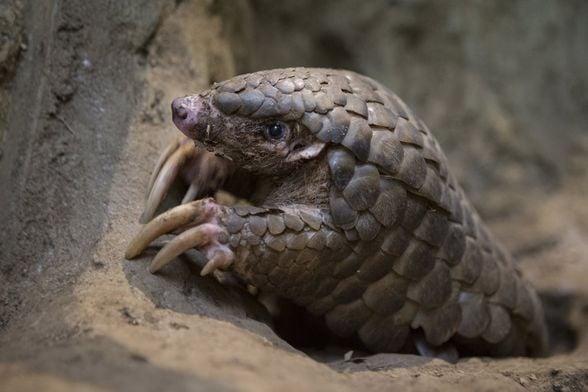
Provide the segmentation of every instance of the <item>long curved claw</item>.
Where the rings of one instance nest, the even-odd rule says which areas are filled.
[[[157,175],[147,201],[145,209],[140,219],[140,223],[146,223],[152,219],[157,209],[161,203],[186,161],[192,157],[195,151],[195,146],[191,143],[182,143],[178,149],[173,152],[165,162]]]
[[[181,202],[181,204],[185,204],[190,202],[194,200],[198,195],[199,190],[199,186],[195,183],[192,183],[183,198]]]
[[[201,276],[204,276],[219,269],[226,269],[233,263],[234,257],[234,253],[228,249],[225,245],[217,245],[214,250],[215,255],[209,259],[209,260],[206,264],[202,269],[200,273]]]
[[[176,138],[173,142],[168,145],[160,155],[151,174],[146,195],[147,199],[151,193],[152,188],[155,181],[164,164],[172,154],[178,147],[180,143],[180,139]]]
[[[192,248],[198,248],[211,243],[222,230],[218,225],[212,224],[203,224],[185,231],[177,236],[161,249],[153,260],[149,268],[150,273],[155,273],[179,255]]]
[[[197,224],[210,220],[216,211],[216,207],[211,199],[204,199],[187,204],[181,205],[163,213],[145,225],[129,244],[125,253],[125,259],[131,259],[137,257],[151,242],[160,236],[167,233],[189,224]]]

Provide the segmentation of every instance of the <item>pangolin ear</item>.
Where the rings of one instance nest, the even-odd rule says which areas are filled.
[[[322,152],[326,145],[326,143],[321,141],[317,141],[313,143],[302,148],[294,150],[290,149],[291,152],[288,155],[286,159],[287,162],[292,162],[300,160],[306,160],[314,158],[318,156]]]

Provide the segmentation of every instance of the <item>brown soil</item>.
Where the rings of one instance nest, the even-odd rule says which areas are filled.
[[[403,390],[450,391],[489,390],[588,391],[588,243],[587,164],[588,141],[580,124],[587,124],[577,108],[585,104],[587,75],[579,73],[578,90],[559,120],[569,128],[557,141],[526,112],[524,116],[490,104],[515,98],[487,83],[483,93],[473,88],[482,119],[472,119],[473,129],[461,120],[450,125],[439,107],[459,107],[458,93],[431,91],[436,74],[412,89],[400,82],[400,96],[408,95],[434,130],[454,125],[453,133],[438,133],[452,163],[494,232],[520,260],[523,270],[543,295],[552,331],[554,355],[543,359],[513,358],[506,359],[466,358],[455,364],[406,355],[355,356],[347,361],[335,350],[310,356],[286,343],[271,330],[264,308],[240,290],[198,276],[194,265],[182,258],[154,276],[146,271],[152,252],[132,262],[123,260],[125,246],[137,230],[150,170],[159,152],[175,133],[168,114],[170,100],[252,67],[271,67],[278,60],[289,64],[348,66],[381,79],[389,60],[376,69],[344,29],[331,20],[323,25],[308,22],[307,35],[317,32],[343,47],[327,45],[334,54],[322,51],[293,33],[308,2],[288,3],[277,13],[267,1],[149,1],[93,2],[70,0],[25,3],[11,35],[19,37],[21,27],[27,34],[27,46],[12,52],[1,86],[10,98],[8,114],[0,119],[0,160],[0,220],[4,229],[0,235],[0,390],[269,390]],[[430,26],[439,9],[425,1],[417,10],[400,5],[389,26],[406,35],[418,35],[419,21],[412,19],[412,13],[422,12]],[[582,7],[572,12],[564,8],[550,28],[564,34],[574,54],[577,42],[588,43],[584,29],[563,29],[584,12]],[[425,28],[412,44],[432,52],[439,34]],[[291,38],[290,46],[315,49],[284,53],[267,30]],[[522,143],[515,124],[526,124],[537,133],[538,142]],[[431,64],[442,67],[458,43],[448,39],[440,56],[431,58]],[[337,18],[361,20],[369,10],[355,16],[349,0],[338,7]],[[516,107],[524,107],[525,96],[540,109],[553,99],[521,94]],[[413,74],[415,80],[426,73],[427,60],[417,50],[410,58],[424,70]],[[520,91],[535,92],[537,80],[521,77]],[[467,68],[476,86],[491,72]],[[510,10],[480,10],[504,22]],[[497,173],[486,164],[498,156],[509,159],[496,163]],[[455,85],[464,84],[457,69],[450,71]],[[388,53],[384,45],[374,43],[373,52]],[[459,3],[443,16],[462,13]],[[428,84],[432,98],[418,95]],[[373,13],[386,2],[373,2]],[[496,130],[501,138],[489,136],[488,129]],[[477,156],[484,164],[468,165]],[[545,27],[538,22],[533,34]],[[365,35],[375,27],[364,27]]]

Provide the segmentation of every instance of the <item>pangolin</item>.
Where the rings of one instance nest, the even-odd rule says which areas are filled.
[[[234,77],[200,93],[176,99],[172,103],[173,123],[188,137],[169,146],[159,160],[150,183],[151,194],[141,221],[148,222],[130,244],[125,258],[135,258],[157,237],[174,232],[176,236],[158,252],[149,269],[154,272],[190,247],[201,251],[208,260],[202,275],[218,269],[228,271],[260,291],[286,298],[322,319],[334,335],[358,340],[372,352],[399,352],[411,347],[435,349],[450,347],[461,355],[542,355],[546,353],[547,337],[542,307],[536,293],[505,250],[485,226],[449,170],[446,157],[426,125],[395,94],[373,79],[350,71],[314,68],[290,68],[262,71]],[[181,205],[152,218],[172,179],[182,174],[191,185]],[[222,205],[211,198],[200,198],[220,188],[230,188],[233,193],[250,201],[249,205]]]

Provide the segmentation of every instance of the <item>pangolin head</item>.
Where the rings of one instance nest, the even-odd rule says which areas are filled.
[[[331,116],[327,116],[327,109],[320,107],[328,99],[324,91],[337,82],[324,77],[324,73],[302,68],[292,68],[241,75],[215,85],[201,93],[175,99],[172,104],[173,120],[177,127],[190,138],[204,145],[210,150],[233,161],[236,165],[257,174],[281,174],[286,173],[308,160],[317,157],[331,139],[343,134],[347,129],[338,129]],[[321,129],[328,128],[328,133],[321,136]]]

